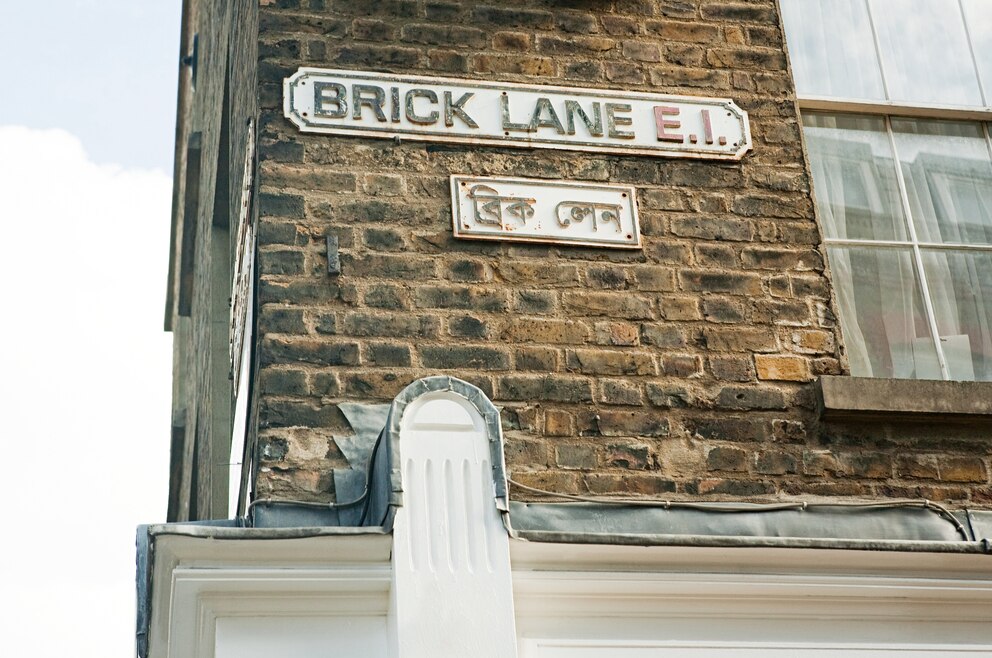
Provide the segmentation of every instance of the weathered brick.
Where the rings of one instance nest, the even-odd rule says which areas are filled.
[[[455,72],[469,72],[471,59],[468,54],[442,49],[433,49],[428,52],[428,60],[430,69],[434,71]]]
[[[762,290],[760,278],[757,274],[725,271],[681,270],[679,274],[679,286],[686,291],[693,291],[756,296],[761,294]]]
[[[640,390],[635,384],[622,380],[611,380],[607,379],[600,382],[600,386],[599,401],[605,404],[616,405],[632,405],[637,406],[643,404],[643,396]]]
[[[641,352],[625,352],[588,349],[568,350],[566,354],[566,367],[571,370],[586,374],[607,375],[651,375],[656,373],[656,365],[653,358],[649,353]]]
[[[776,15],[773,5],[765,6],[758,4],[733,4],[732,3],[704,3],[700,8],[701,16],[706,19],[736,23],[741,22],[776,23]]]
[[[563,302],[566,310],[576,314],[594,316],[607,316],[628,319],[650,319],[655,316],[649,299],[636,295],[592,292],[566,292],[563,296]]]
[[[493,37],[493,45],[495,49],[526,52],[530,50],[532,46],[532,38],[530,34],[518,32],[498,32]]]
[[[711,356],[708,360],[711,372],[717,380],[744,382],[755,381],[756,374],[751,357],[747,356]]]
[[[624,57],[632,60],[646,62],[658,62],[662,61],[662,56],[660,47],[655,42],[629,41],[623,41],[621,48],[621,52]]]
[[[811,380],[808,360],[802,357],[790,355],[780,355],[758,354],[755,357],[755,367],[758,379],[769,380],[803,382]]]
[[[449,46],[456,45],[477,49],[486,45],[488,38],[485,32],[477,28],[452,25],[422,24],[410,24],[403,26],[401,33],[401,39],[406,42],[421,43],[433,45]]]
[[[265,369],[261,374],[260,381],[262,393],[267,395],[306,396],[309,392],[306,377],[306,373],[300,370],[274,369]]]
[[[419,63],[421,56],[421,51],[415,48],[409,48],[387,45],[383,46],[373,45],[356,44],[338,49],[335,59],[338,64],[344,66],[358,65],[363,66],[383,66],[414,67]]]
[[[343,276],[352,276],[409,279],[431,279],[437,277],[436,266],[434,261],[403,254],[369,254],[359,257],[342,253],[340,256]]]
[[[410,366],[412,362],[410,347],[402,344],[388,343],[372,343],[368,345],[365,360],[365,365],[369,366],[398,367],[403,367]]]
[[[469,368],[485,370],[505,370],[509,368],[510,360],[508,353],[504,350],[497,348],[480,346],[460,345],[440,345],[438,346],[418,346],[417,350],[423,365],[428,368]]]
[[[707,321],[717,323],[746,323],[747,320],[742,303],[733,299],[714,297],[710,297],[703,300],[703,316]]]
[[[748,453],[742,449],[736,448],[719,446],[710,449],[707,453],[706,462],[708,471],[747,471],[747,459]]]
[[[799,465],[797,458],[793,455],[785,452],[769,450],[761,452],[756,455],[755,466],[755,471],[760,474],[773,475],[793,474],[798,472]]]
[[[713,494],[722,494],[740,497],[747,497],[765,495],[774,493],[775,488],[772,483],[765,481],[737,480],[722,479],[707,479],[698,481],[694,486],[686,488],[691,492],[702,495]]]
[[[690,389],[682,385],[674,384],[664,384],[653,382],[649,382],[646,387],[647,396],[650,402],[654,406],[667,409],[676,408],[684,408],[694,405],[696,401],[696,397]]]
[[[820,330],[800,330],[792,333],[792,349],[797,352],[809,354],[816,354],[833,353],[835,349],[834,337],[832,333]]]
[[[675,492],[677,485],[673,480],[664,476],[655,474],[625,474],[603,473],[589,473],[584,476],[585,487],[594,494],[618,494],[647,496],[651,497]]]
[[[556,464],[562,468],[579,469],[592,469],[597,467],[599,462],[595,447],[590,445],[583,445],[566,444],[555,447]]]
[[[553,372],[559,370],[559,359],[557,350],[549,347],[531,347],[519,347],[514,350],[514,355],[516,369],[523,371],[530,371]]]
[[[644,265],[631,267],[636,283],[636,288],[643,291],[662,292],[669,292],[676,289],[676,279],[674,270],[670,268],[650,265]]]
[[[661,348],[680,348],[686,345],[686,338],[682,331],[679,327],[673,325],[651,324],[642,324],[641,329],[642,343],[655,346]]]
[[[714,351],[739,351],[772,352],[778,349],[777,339],[774,333],[768,329],[751,327],[707,327],[702,330],[701,338],[707,349]]]
[[[350,397],[384,399],[389,399],[395,397],[412,381],[413,377],[382,370],[346,373],[341,376],[341,385],[345,394]]]
[[[556,69],[554,58],[525,55],[475,55],[472,60],[472,70],[478,73],[506,73],[530,76],[554,77]]]
[[[477,282],[487,282],[492,280],[493,276],[492,269],[487,263],[468,259],[457,259],[448,263],[447,267],[450,280],[456,281]]]
[[[610,322],[597,322],[594,327],[596,338],[596,343],[602,345],[627,346],[635,346],[639,344],[640,340],[640,334],[639,327],[635,324],[623,322]]]
[[[307,330],[304,320],[303,310],[299,308],[282,308],[271,305],[265,305],[261,310],[259,316],[259,330],[262,334],[279,333],[305,334]]]
[[[810,250],[800,250],[784,248],[760,247],[747,248],[742,251],[743,262],[746,267],[758,269],[768,269],[780,271],[789,270],[822,270],[823,266],[822,259],[818,252]]]
[[[558,13],[555,18],[556,20],[556,27],[563,32],[583,34],[591,34],[599,31],[599,26],[596,15],[582,12],[569,12],[565,13]]]
[[[504,291],[496,289],[483,289],[473,286],[433,285],[419,286],[414,292],[414,303],[416,307],[428,309],[451,309],[474,310],[486,312],[505,312],[509,307],[507,296]]]
[[[666,296],[660,299],[659,303],[661,315],[664,319],[672,321],[690,321],[702,319],[702,313],[700,309],[699,299],[695,297],[678,297]]]
[[[319,365],[357,365],[359,361],[359,345],[353,342],[343,343],[331,342],[309,338],[296,337],[268,336],[263,341],[263,364],[288,363],[309,363]]]
[[[396,310],[408,308],[409,304],[408,296],[405,289],[395,284],[381,283],[370,285],[364,294],[363,300],[366,305],[373,308],[379,308],[391,310]]]
[[[489,323],[484,320],[477,317],[467,315],[454,317],[448,320],[448,330],[450,335],[459,337],[472,338],[487,338],[490,334]]]
[[[472,15],[475,23],[485,23],[502,27],[524,27],[539,30],[548,30],[554,27],[554,16],[548,11],[518,8],[509,8],[489,6],[483,6],[474,8]]]
[[[740,442],[759,442],[766,441],[772,433],[767,421],[732,415],[722,414],[718,417],[708,417],[695,419],[689,424],[695,435],[703,439],[712,440]]]
[[[509,322],[505,327],[501,335],[504,340],[515,342],[531,342],[561,344],[579,344],[589,341],[589,329],[581,323],[568,320],[537,318],[517,318]]]
[[[573,415],[565,411],[552,409],[545,412],[545,424],[544,426],[545,434],[549,436],[573,436],[575,432],[575,420]]]
[[[498,396],[503,399],[512,400],[534,400],[576,403],[592,401],[592,387],[589,379],[554,375],[506,375],[499,378],[498,387]]]
[[[810,217],[812,213],[812,205],[806,196],[795,199],[791,199],[773,196],[753,194],[755,195],[739,195],[734,198],[732,209],[734,213],[746,217],[799,218]]]
[[[901,478],[924,479],[935,480],[940,479],[940,473],[937,458],[932,455],[902,455],[897,458],[896,467],[897,475]]]
[[[304,213],[305,201],[303,196],[292,194],[263,193],[259,195],[259,214],[263,217],[273,216],[287,218],[304,218]]]
[[[336,407],[323,405],[318,402],[307,399],[281,399],[269,397],[265,397],[260,407],[260,428],[295,427],[327,427],[340,422],[340,412]]]
[[[854,453],[841,455],[841,461],[844,465],[845,472],[855,477],[873,479],[886,479],[892,477],[893,467],[893,456],[880,453]]]
[[[989,479],[988,472],[985,462],[978,458],[970,457],[951,457],[943,456],[937,462],[941,481],[960,482],[986,483]]]
[[[695,355],[675,354],[667,354],[661,357],[661,374],[676,377],[687,378],[699,376],[702,372],[702,361],[701,357]]]
[[[336,372],[317,372],[311,377],[310,394],[316,396],[337,397],[340,393],[341,389],[339,380]]]
[[[555,310],[557,305],[555,292],[546,290],[521,290],[514,293],[513,308],[515,312],[529,315],[538,314],[546,314],[551,313]]]
[[[610,467],[632,470],[642,470],[650,468],[653,464],[653,457],[650,447],[641,443],[623,443],[615,442],[606,445],[603,451],[603,461]]]
[[[644,23],[647,30],[657,35],[666,41],[707,43],[718,41],[720,37],[720,31],[718,26],[710,24],[692,22],[668,20],[661,21],[657,20],[649,20]]]
[[[596,414],[596,423],[599,433],[603,436],[660,437],[669,435],[670,430],[669,421],[656,412],[602,410]]]
[[[416,316],[405,314],[377,314],[362,312],[349,312],[344,315],[340,325],[340,332],[344,335],[359,337],[367,337],[371,336],[384,337],[432,338],[438,335],[439,324],[436,318],[425,316]]]
[[[720,390],[715,403],[722,408],[736,410],[781,410],[786,408],[785,398],[782,392],[774,389],[734,386],[727,386]]]
[[[578,37],[573,35],[566,38],[550,36],[539,36],[536,41],[537,51],[543,54],[552,55],[579,55],[591,52],[604,52],[613,49],[617,43],[612,39],[596,36],[588,36]]]
[[[352,22],[351,29],[351,34],[355,39],[373,41],[387,41],[393,39],[396,33],[396,28],[388,23],[381,20],[367,19],[356,19]]]
[[[671,222],[671,232],[677,236],[713,240],[748,241],[754,237],[754,227],[748,222],[739,219],[691,216],[673,218]]]

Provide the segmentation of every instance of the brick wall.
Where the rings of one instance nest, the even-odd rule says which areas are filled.
[[[521,483],[558,491],[716,499],[799,495],[898,496],[926,493],[930,498],[968,499],[988,481],[988,448],[975,458],[976,435],[941,444],[961,468],[937,469],[934,448],[915,438],[817,424],[811,382],[818,374],[843,372],[840,338],[834,319],[776,3],[642,0],[507,1],[494,5],[465,1],[262,0],[260,12],[260,387],[257,494],[325,499],[333,495],[329,468],[344,462],[331,436],[350,431],[335,403],[345,400],[388,401],[412,380],[429,374],[450,373],[481,387],[502,409],[510,476]],[[301,65],[727,97],[749,112],[755,148],[739,164],[302,135],[281,116],[282,80]],[[451,236],[448,176],[453,173],[617,182],[638,186],[644,249],[637,251],[455,241]],[[342,275],[327,276],[324,235],[339,237]]]

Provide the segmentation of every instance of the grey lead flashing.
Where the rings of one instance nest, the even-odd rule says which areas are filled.
[[[964,533],[952,520],[946,519],[926,508],[834,505],[809,505],[805,509],[769,510],[757,504],[751,509],[728,511],[714,503],[711,509],[658,508],[586,503],[513,503],[509,512],[514,524],[513,537],[529,541],[588,544],[771,547],[943,552],[992,553],[992,512],[969,510]]]
[[[668,546],[720,548],[779,548],[939,553],[992,554],[992,545],[989,540],[948,542],[944,541],[854,540],[817,538],[776,537],[747,537],[733,536],[636,534],[610,535],[541,531],[517,531],[514,538],[525,541],[567,544],[589,544],[648,547],[653,546]]]
[[[503,438],[499,411],[480,389],[469,383],[451,376],[431,376],[413,382],[397,395],[392,404],[385,429],[387,457],[391,495],[389,501],[390,505],[401,506],[403,491],[399,442],[399,435],[402,417],[408,406],[424,395],[437,392],[451,392],[465,399],[473,405],[485,422],[488,435],[497,509],[504,513],[509,510],[509,504],[503,446]]]

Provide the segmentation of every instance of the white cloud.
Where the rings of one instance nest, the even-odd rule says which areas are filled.
[[[171,179],[163,172],[127,170],[91,163],[77,138],[63,131],[0,126],[0,309],[0,393],[4,511],[0,573],[4,603],[0,626],[6,653],[40,658],[128,656],[133,652],[134,525],[164,520],[167,497],[171,339],[162,329],[168,250]]]

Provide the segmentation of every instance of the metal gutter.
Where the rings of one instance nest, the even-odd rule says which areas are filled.
[[[204,539],[225,540],[295,539],[317,537],[368,535],[383,535],[390,534],[390,530],[383,527],[344,527],[340,526],[306,527],[256,528],[190,524],[159,524],[146,526],[148,536],[152,539],[159,536],[181,536]]]

